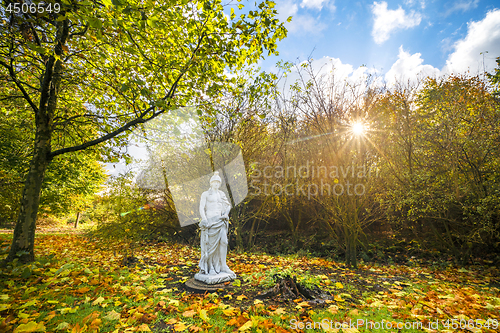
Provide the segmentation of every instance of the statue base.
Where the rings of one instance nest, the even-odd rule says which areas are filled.
[[[193,279],[195,278],[192,278],[187,281],[184,284],[187,290],[191,291],[196,293],[215,292],[223,290],[229,290],[233,289],[233,287],[230,283],[210,284],[212,285]]]
[[[225,272],[221,272],[217,274],[203,274],[199,273],[195,274],[194,279],[198,281],[200,281],[206,284],[211,285],[217,284],[233,280],[236,278],[236,274],[233,272],[229,273]]]

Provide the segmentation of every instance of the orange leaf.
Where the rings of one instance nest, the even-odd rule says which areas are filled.
[[[90,292],[90,288],[86,287],[83,287],[76,290],[77,293],[84,294],[88,292],[89,290]]]
[[[181,314],[185,317],[189,317],[189,318],[194,316],[196,313],[197,312],[192,310],[188,310],[184,312]]]
[[[178,332],[186,330],[188,327],[182,322],[178,323],[174,325],[174,330]]]

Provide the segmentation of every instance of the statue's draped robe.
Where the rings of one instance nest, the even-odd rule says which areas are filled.
[[[218,274],[225,263],[221,262],[220,248],[222,243],[226,245],[228,244],[227,238],[228,222],[217,217],[207,219],[210,226],[210,229],[203,225],[201,228],[201,257],[199,265],[200,271],[206,274]]]
[[[220,216],[231,206],[223,191],[217,190],[217,202],[222,209],[214,216],[208,216],[211,213],[207,212],[207,224],[208,225],[200,225],[201,235],[201,258],[199,264],[200,272],[203,274],[219,274],[226,263],[222,261],[220,248],[222,244],[227,246],[228,242],[227,236],[228,228],[228,221]],[[209,190],[210,194],[214,194],[213,190]]]

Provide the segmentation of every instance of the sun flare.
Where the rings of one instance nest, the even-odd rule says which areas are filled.
[[[354,123],[351,127],[353,134],[358,135],[362,135],[364,134],[366,130],[363,124],[359,123]]]

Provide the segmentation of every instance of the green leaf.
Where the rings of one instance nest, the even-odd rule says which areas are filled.
[[[97,18],[91,17],[93,18],[89,18],[89,21],[88,21],[91,27],[100,29],[101,27],[102,29],[102,22]]]
[[[70,324],[66,322],[62,322],[54,329],[59,330],[64,330],[69,328],[70,326]]]
[[[32,274],[32,270],[28,267],[26,267],[23,271],[21,275],[21,277],[25,279],[31,276]]]

